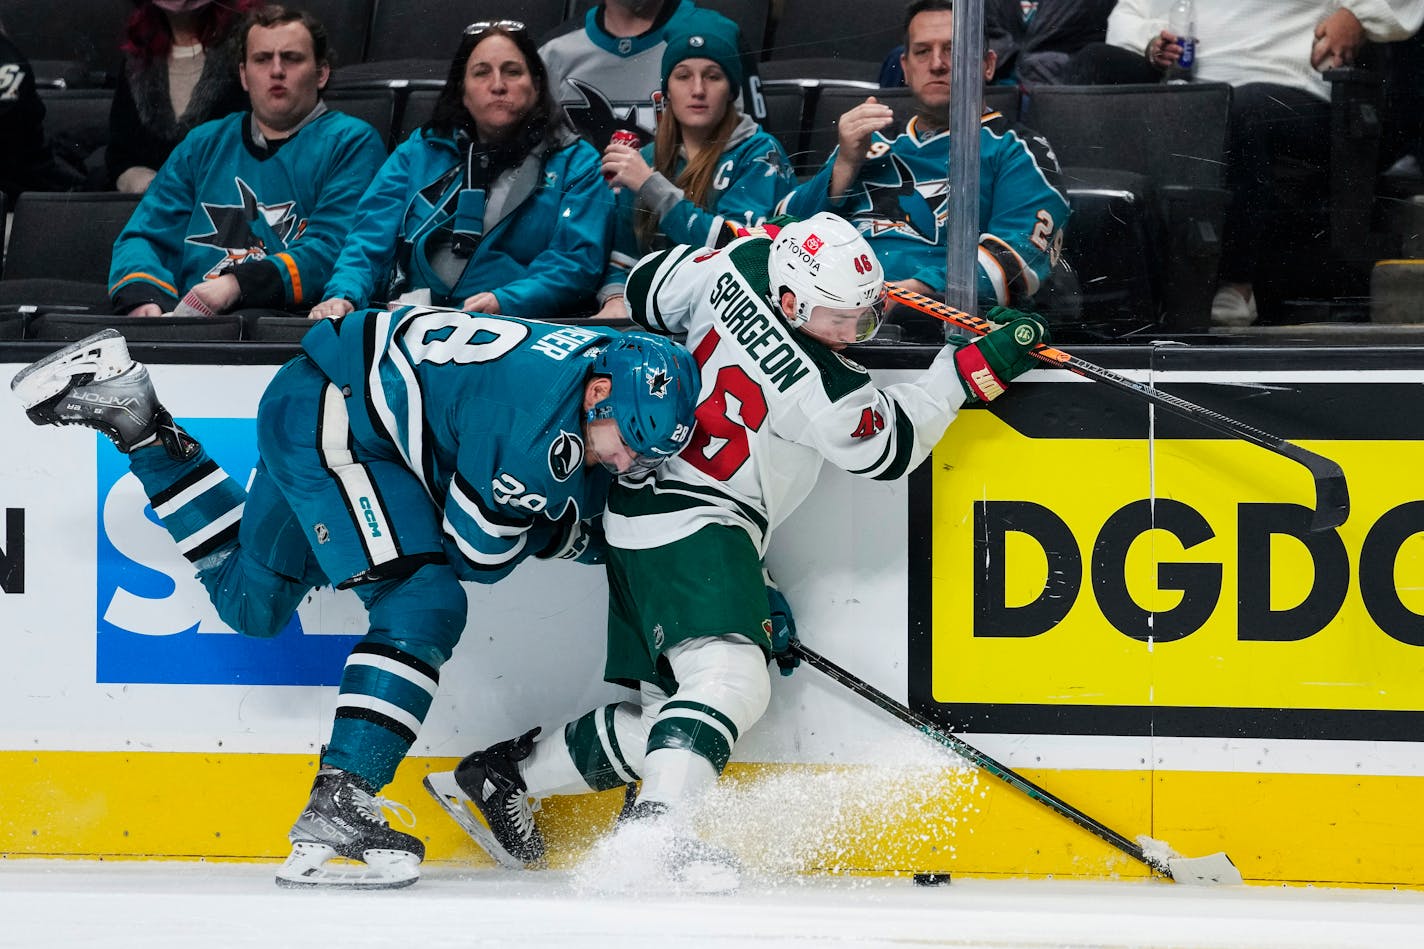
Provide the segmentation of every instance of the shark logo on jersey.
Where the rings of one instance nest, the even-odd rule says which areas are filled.
[[[206,234],[188,237],[186,242],[214,247],[225,252],[226,256],[205,273],[205,279],[212,279],[223,274],[231,268],[248,260],[260,260],[282,249],[301,236],[307,227],[307,219],[299,219],[293,214],[294,202],[287,201],[268,206],[259,202],[253,189],[242,178],[234,178],[239,202],[235,205],[201,204],[213,230]]]
[[[666,397],[671,379],[661,368],[655,371],[649,371],[646,377],[650,394],[655,397],[661,399]]]
[[[584,445],[580,437],[576,434],[561,430],[548,448],[548,465],[553,476],[560,482],[566,481],[582,466],[584,458]]]
[[[757,156],[752,159],[753,164],[760,164],[766,166],[762,177],[777,177],[786,180],[793,180],[795,171],[783,159],[780,153],[774,148],[769,148],[764,154]]]
[[[652,140],[652,133],[648,130],[653,124],[652,100],[650,96],[645,128],[638,104],[629,105],[620,115],[607,97],[598,89],[584,82],[571,78],[566,80],[566,86],[571,87],[574,95],[564,99],[561,104],[577,132],[601,152],[609,143],[615,131],[622,130],[638,135],[639,146]]]
[[[930,244],[938,243],[941,229],[947,217],[948,183],[944,177],[923,181],[917,180],[909,166],[898,155],[890,154],[886,162],[877,162],[862,177],[866,188],[853,197],[847,216],[866,236],[876,237],[889,232]]]

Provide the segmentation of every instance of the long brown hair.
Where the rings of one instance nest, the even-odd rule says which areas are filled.
[[[674,178],[673,173],[683,138],[681,126],[669,106],[659,117],[654,139],[654,157],[653,168],[684,191],[686,197],[699,207],[707,209],[707,201],[716,170],[731,134],[740,120],[741,114],[734,101],[736,90],[732,88],[722,120],[716,125],[700,153]],[[634,228],[640,249],[648,249],[659,230],[659,220],[647,209],[636,205]]]

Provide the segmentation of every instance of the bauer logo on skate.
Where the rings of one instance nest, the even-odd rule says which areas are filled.
[[[103,682],[191,684],[288,685],[329,685],[338,683],[343,663],[362,626],[361,610],[353,595],[349,611],[326,597],[308,600],[285,630],[271,640],[240,636],[218,618],[192,569],[153,514],[137,480],[128,470],[125,458],[104,439],[96,438],[98,490],[97,560],[96,681]],[[253,419],[183,419],[179,421],[199,438],[220,466],[234,474],[252,472],[257,455]]]
[[[993,412],[963,412],[925,470],[934,513],[925,604],[924,664],[912,661],[911,693],[924,711],[971,731],[1045,733],[1402,740],[1424,724],[1424,511],[1414,477],[1424,449],[1418,441],[1350,440],[1308,442],[1345,467],[1355,501],[1348,520],[1340,527],[1311,534],[1312,482],[1294,463],[1236,440],[1183,438],[1047,437],[1035,422],[1020,430]],[[1043,386],[1071,399],[1088,386]]]

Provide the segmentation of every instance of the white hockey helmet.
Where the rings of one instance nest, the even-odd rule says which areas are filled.
[[[828,212],[819,212],[808,219],[783,226],[772,244],[768,265],[769,283],[778,304],[783,291],[788,290],[795,296],[795,310],[787,318],[792,326],[835,346],[872,339],[882,322],[886,295],[883,269],[867,241],[847,220]]]

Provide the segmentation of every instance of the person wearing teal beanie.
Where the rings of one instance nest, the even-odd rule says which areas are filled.
[[[700,11],[686,19],[683,29],[668,38],[661,66],[662,108],[653,142],[640,149],[614,141],[603,152],[603,173],[610,186],[618,192],[613,257],[604,287],[621,287],[628,270],[644,254],[678,244],[713,247],[727,224],[749,227],[762,222],[796,183],[792,166],[781,143],[738,109],[734,101],[743,77],[735,26],[723,17]],[[604,304],[599,316],[617,319],[623,316],[623,298],[615,292]]]

